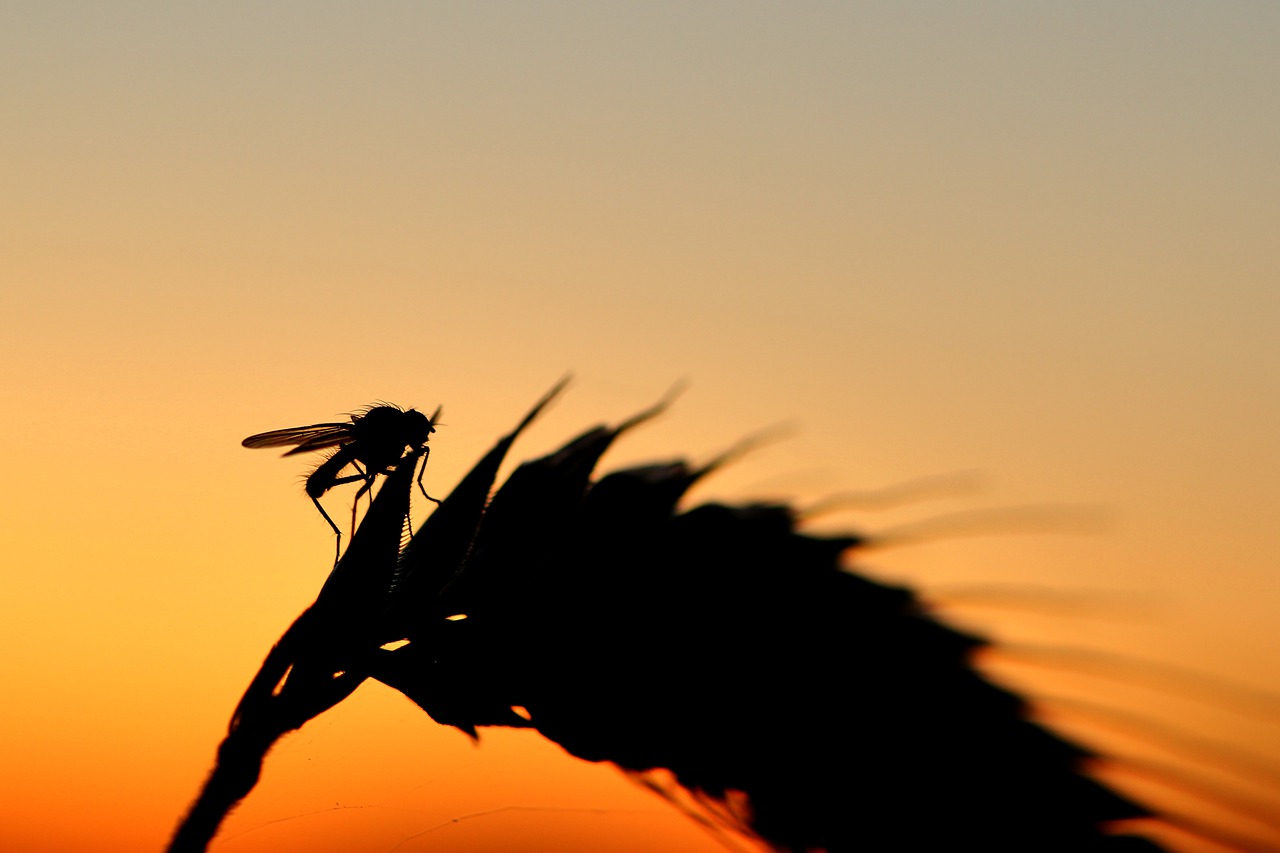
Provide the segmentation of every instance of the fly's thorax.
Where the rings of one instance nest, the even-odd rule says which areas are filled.
[[[396,464],[403,457],[406,448],[418,448],[425,442],[432,426],[427,418],[415,410],[402,410],[394,406],[384,405],[372,408],[362,415],[354,419],[351,429],[356,459],[371,471],[383,472]]]

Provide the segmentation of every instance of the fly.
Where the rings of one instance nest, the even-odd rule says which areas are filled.
[[[350,415],[350,422],[324,423],[275,430],[252,435],[242,441],[243,447],[254,448],[293,446],[284,456],[337,448],[306,478],[305,491],[337,537],[336,548],[340,554],[341,532],[318,499],[335,486],[357,481],[364,481],[353,502],[352,517],[353,533],[359,499],[371,490],[377,475],[390,473],[406,454],[421,451],[423,464],[416,481],[424,497],[439,504],[439,500],[428,495],[422,481],[430,448],[426,445],[442,411],[439,406],[430,418],[413,409],[403,410],[393,404],[372,405],[361,412]],[[356,474],[342,475],[348,465],[356,470]]]

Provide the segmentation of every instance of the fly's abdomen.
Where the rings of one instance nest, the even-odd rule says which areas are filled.
[[[336,481],[344,468],[351,464],[356,458],[354,444],[348,444],[341,447],[314,470],[308,477],[305,484],[305,490],[309,497],[316,499],[322,496],[335,485]]]

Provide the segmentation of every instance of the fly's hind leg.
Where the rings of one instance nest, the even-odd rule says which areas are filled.
[[[341,531],[323,507],[317,497],[312,497],[313,503],[324,519],[334,531],[336,539],[335,544],[335,566],[339,560],[341,552]]]
[[[364,485],[358,492],[353,502],[351,532],[354,536],[356,524],[356,518],[358,510],[358,502],[360,497],[369,491],[373,483],[374,475],[368,473],[356,462],[352,460],[351,465],[359,473],[336,478],[331,481],[327,488],[332,488],[336,486],[363,480]],[[336,526],[326,513],[325,517],[336,530]]]
[[[359,466],[360,465],[352,461],[351,465],[357,470],[358,474],[349,475],[333,479],[326,489],[331,488],[335,486],[363,480],[367,483],[372,480],[372,475],[366,473],[364,469]]]

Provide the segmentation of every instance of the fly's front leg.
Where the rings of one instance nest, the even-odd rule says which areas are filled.
[[[416,481],[424,497],[438,505],[442,504],[442,500],[432,497],[427,493],[423,484],[423,479],[430,450],[430,447],[423,447],[422,462],[421,468],[417,476]]]

